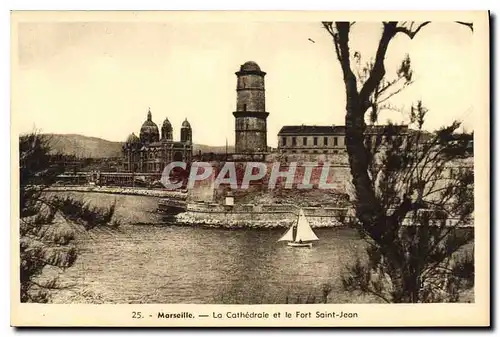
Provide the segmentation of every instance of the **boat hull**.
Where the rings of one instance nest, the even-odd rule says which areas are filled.
[[[288,246],[295,247],[301,247],[308,248],[312,248],[312,243],[305,243],[291,242],[287,242]]]

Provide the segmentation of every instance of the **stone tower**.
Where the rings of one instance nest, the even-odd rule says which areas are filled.
[[[242,65],[237,73],[237,104],[236,111],[232,113],[235,117],[235,152],[238,154],[267,152],[267,118],[269,113],[265,111],[265,93],[264,76],[266,75],[255,62],[249,61]]]
[[[190,123],[189,123],[186,118],[182,124],[180,138],[181,142],[192,142],[192,129]]]
[[[167,117],[163,123],[161,130],[161,139],[164,140],[173,140],[173,129],[171,124]]]

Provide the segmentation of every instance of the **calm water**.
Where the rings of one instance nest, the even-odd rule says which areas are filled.
[[[362,242],[352,229],[315,229],[320,240],[312,249],[287,247],[285,243],[275,243],[285,230],[232,230],[162,225],[155,212],[156,200],[152,198],[95,194],[79,195],[101,205],[117,202],[117,217],[126,223],[116,233],[98,232],[79,240],[80,254],[76,264],[66,272],[65,276],[78,284],[99,294],[106,303],[285,303],[287,296],[291,299],[311,295],[319,297],[324,284],[330,284],[332,288],[328,302],[353,302],[353,298],[342,290],[341,277],[346,265],[353,261],[357,252],[362,253]]]

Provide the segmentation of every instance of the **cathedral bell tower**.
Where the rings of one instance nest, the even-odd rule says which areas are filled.
[[[236,110],[233,114],[235,118],[235,152],[238,154],[253,153],[263,153],[267,152],[267,118],[269,113],[265,111],[265,93],[264,76],[266,75],[255,62],[249,61],[242,65],[239,71],[235,73],[237,76],[237,105]]]
[[[191,143],[192,141],[192,129],[190,123],[189,123],[186,118],[182,124],[180,138],[181,142],[187,142]]]

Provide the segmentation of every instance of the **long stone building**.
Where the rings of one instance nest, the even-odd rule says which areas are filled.
[[[345,130],[345,126],[336,125],[326,126],[302,125],[297,125],[293,126],[283,126],[278,134],[278,151],[283,154],[346,154]],[[380,134],[383,130],[385,126],[367,126],[365,133],[365,137],[374,137]],[[401,137],[405,137],[408,133],[408,125],[396,126],[398,133]]]

